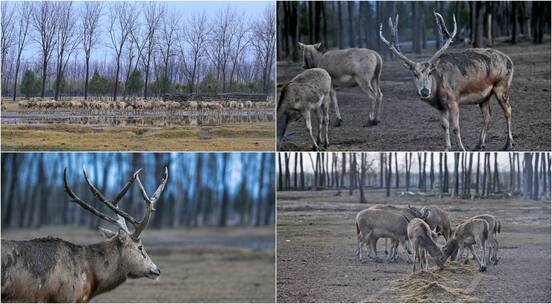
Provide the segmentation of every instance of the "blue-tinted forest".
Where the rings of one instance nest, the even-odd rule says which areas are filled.
[[[2,228],[35,228],[46,225],[79,225],[94,228],[101,224],[99,219],[70,200],[63,187],[63,170],[67,167],[69,187],[84,201],[110,216],[114,216],[108,207],[94,198],[87,185],[82,171],[84,167],[91,181],[108,199],[112,199],[124,186],[137,169],[143,168],[140,178],[150,198],[161,182],[166,165],[169,173],[167,187],[156,204],[156,210],[149,224],[150,229],[204,226],[257,226],[274,224],[275,192],[274,179],[274,155],[269,153],[46,153],[4,153],[1,158],[2,166],[1,178],[2,194]],[[146,206],[136,182],[118,205],[136,219],[142,218]]]

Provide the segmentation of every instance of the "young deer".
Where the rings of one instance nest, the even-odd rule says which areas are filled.
[[[67,168],[64,172],[64,188],[72,201],[96,216],[118,227],[118,233],[99,227],[109,239],[103,242],[89,245],[78,245],[56,238],[49,237],[23,241],[1,240],[2,274],[1,301],[32,302],[86,302],[99,294],[112,290],[130,278],[144,278],[157,279],[160,275],[160,271],[147,254],[140,239],[140,235],[150,220],[155,204],[162,194],[168,180],[168,171],[166,167],[164,178],[151,198],[147,195],[138,175],[142,169],[135,172],[121,191],[112,199],[108,199],[92,184],[84,170],[84,177],[89,188],[96,198],[116,214],[116,218],[106,215],[82,200],[72,191],[67,182]],[[139,221],[118,208],[118,204],[136,180],[147,207],[144,217]],[[127,222],[134,226],[134,232],[130,232]]]
[[[384,38],[381,23],[379,34],[381,39],[395,55],[401,59],[412,73],[418,94],[422,100],[438,110],[441,115],[440,120],[445,133],[447,150],[451,150],[451,144],[449,126],[449,119],[452,119],[452,128],[460,148],[465,151],[460,135],[459,118],[459,105],[464,104],[476,104],[480,107],[484,120],[484,126],[481,132],[479,144],[474,149],[479,150],[484,149],[487,131],[491,123],[490,100],[493,95],[496,97],[505,115],[507,126],[507,140],[503,150],[511,150],[513,143],[511,128],[511,109],[509,92],[514,70],[512,60],[506,55],[498,50],[474,48],[455,53],[445,53],[457,32],[456,20],[453,15],[454,27],[452,34],[448,32],[441,14],[434,12],[441,36],[446,36],[446,40],[442,47],[426,62],[415,62],[409,59],[399,51],[397,33],[398,14],[394,24],[389,17],[389,25],[391,32],[391,42]]]

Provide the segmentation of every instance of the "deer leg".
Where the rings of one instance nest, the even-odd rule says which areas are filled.
[[[336,128],[337,127],[341,126],[343,120],[342,119],[339,109],[336,93],[335,89],[332,87],[330,91],[330,95],[332,102],[334,106],[334,109],[336,113],[337,120],[335,124]]]
[[[373,77],[372,82],[372,86],[374,89],[376,96],[376,101],[375,99],[376,104],[376,108],[375,119],[378,124],[380,121],[382,109],[382,105],[383,95],[380,88],[379,81],[379,75],[377,75]]]
[[[466,150],[462,142],[460,131],[459,120],[459,108],[458,104],[453,101],[449,104],[452,122],[452,126],[453,132],[456,136],[458,144],[461,150],[465,152]]]
[[[323,124],[324,126],[323,109],[322,111],[323,104],[318,108],[317,107],[316,112],[318,123],[318,129],[317,138],[317,142],[319,145],[323,143],[322,134],[324,128]]]
[[[366,79],[359,77],[355,78],[355,80],[363,92],[368,95],[369,101],[369,111],[368,120],[364,126],[368,127],[373,126],[378,124],[377,117],[377,97],[375,92],[370,83]]]
[[[506,151],[512,150],[513,142],[513,138],[511,130],[511,106],[509,102],[509,93],[507,88],[500,88],[495,94],[504,113],[507,125],[507,141],[503,149]]]
[[[324,118],[325,136],[325,140],[324,147],[327,148],[329,147],[329,132],[328,134],[329,128],[329,104],[330,104],[329,100],[329,96],[327,95],[323,104],[323,108],[322,109]]]
[[[452,149],[451,144],[449,122],[449,112],[446,110],[440,112],[440,119],[441,125],[445,133],[446,147],[446,151],[450,151]]]
[[[310,136],[313,143],[313,150],[318,151],[320,150],[318,145],[313,135],[312,129],[312,125],[311,118],[310,110],[307,109],[302,112],[302,116],[304,117],[306,125],[306,127],[308,131]]]
[[[414,248],[415,246],[414,252],[415,256],[413,266],[413,272],[416,272],[416,264],[419,260],[419,250],[415,244]]]
[[[491,116],[490,101],[489,103],[490,97],[488,97],[483,103],[479,104],[479,106],[483,116],[484,123],[483,127],[481,131],[479,144],[474,148],[474,151],[477,151],[484,150],[487,132],[491,124]]]

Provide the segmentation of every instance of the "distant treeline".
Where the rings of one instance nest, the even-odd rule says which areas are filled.
[[[530,39],[535,43],[543,43],[543,35],[550,32],[550,1],[544,1],[426,1],[277,1],[278,59],[290,59],[297,61],[300,56],[297,42],[312,44],[320,42],[326,48],[334,48],[361,47],[373,49],[388,57],[389,53],[379,39],[379,25],[383,24],[384,32],[388,31],[387,22],[388,18],[399,14],[399,41],[407,45],[402,51],[420,54],[423,48],[439,48],[438,30],[433,11],[441,12],[448,27],[452,32],[452,14],[456,16],[458,31],[455,41],[462,42],[477,47],[492,46],[495,38],[507,36],[513,44],[521,38]]]
[[[171,7],[177,6],[185,8],[186,2],[173,2],[170,7],[165,1],[136,2],[128,1],[113,2],[89,1],[82,2],[64,1],[11,2],[1,1],[2,57],[2,96],[16,98],[20,93],[29,96],[52,96],[57,100],[62,96],[111,96],[114,100],[118,97],[139,96],[146,98],[173,92],[273,92],[274,66],[275,28],[274,4],[267,3],[265,11],[249,18],[230,4],[224,4],[212,18],[202,13],[196,13],[187,18],[181,17],[178,11],[171,11]]]
[[[361,202],[366,202],[364,189],[373,188],[385,189],[387,196],[391,196],[391,189],[397,189],[448,196],[465,198],[505,196],[520,196],[535,200],[550,200],[551,186],[551,154],[546,152],[508,153],[508,165],[505,165],[505,159],[499,160],[499,155],[506,156],[497,152],[467,153],[422,152],[386,153],[290,153],[286,152],[278,155],[278,191],[297,190],[315,190],[334,189],[340,192],[347,190],[351,196],[355,190],[359,190]]]
[[[106,206],[95,199],[88,188],[82,172],[84,165],[93,184],[109,198],[113,198],[123,187],[135,170],[144,168],[140,176],[148,195],[152,195],[162,179],[165,165],[169,167],[169,178],[167,186],[157,205],[149,226],[155,228],[191,227],[200,226],[274,225],[274,196],[275,186],[274,155],[269,153],[143,153],[2,153],[2,194],[2,227],[32,228],[47,225],[81,225],[96,228],[100,223],[99,219],[70,200],[63,187],[63,169],[68,167],[68,181],[71,188],[82,199],[108,215],[113,215]],[[136,183],[120,203],[120,208],[139,220],[144,215],[145,205]]]

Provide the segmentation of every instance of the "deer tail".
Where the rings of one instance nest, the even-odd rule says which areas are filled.
[[[496,227],[495,228],[497,233],[500,233],[501,231],[501,221],[497,219],[496,223]]]

